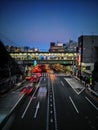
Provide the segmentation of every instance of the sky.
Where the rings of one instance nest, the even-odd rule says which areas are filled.
[[[82,35],[98,35],[98,1],[96,0],[0,0],[0,39],[3,40],[4,44],[19,46],[27,46],[33,48],[33,47],[38,48],[43,51],[47,51],[50,47],[50,42],[58,42],[56,41],[67,43],[65,42],[69,42],[70,39],[75,41],[77,42],[78,41],[78,37]]]

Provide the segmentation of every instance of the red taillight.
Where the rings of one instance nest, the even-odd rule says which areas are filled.
[[[30,79],[31,83],[34,79]]]
[[[23,94],[26,93],[26,88],[24,88],[21,93]]]

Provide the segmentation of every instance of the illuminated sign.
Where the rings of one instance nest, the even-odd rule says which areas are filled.
[[[36,66],[37,65],[37,61],[35,59],[33,65]]]

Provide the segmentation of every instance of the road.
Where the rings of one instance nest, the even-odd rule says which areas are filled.
[[[84,88],[73,82],[71,77],[66,77],[65,75],[55,74],[48,74],[46,73],[42,78],[41,76],[39,83],[37,84],[36,85],[35,89],[31,95],[25,95],[16,108],[12,113],[9,118],[4,127],[3,126],[3,130],[22,130],[20,129],[29,130],[66,130],[64,129],[70,130],[74,129],[77,130],[82,129],[97,130],[98,118],[98,103],[94,100],[86,93]],[[75,89],[75,86],[79,86],[77,87]]]
[[[80,90],[82,92],[80,93],[78,95],[66,81],[67,78],[61,77],[59,78],[57,77],[53,84],[54,87],[55,99],[57,118],[58,130],[63,130],[67,129],[69,130],[76,129],[74,130],[85,129],[93,130],[97,129],[98,115],[98,107],[97,107],[93,105],[96,104],[98,106],[98,104],[91,99],[85,92]]]

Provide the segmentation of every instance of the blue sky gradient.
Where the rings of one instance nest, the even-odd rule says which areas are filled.
[[[1,0],[0,3],[0,39],[4,39],[4,37],[6,37],[15,43],[13,43],[9,41],[5,44],[15,44],[17,46],[22,46],[37,47],[42,50],[48,50],[50,46],[50,42],[54,41],[55,42],[59,41],[62,42],[68,42],[70,38],[71,39],[75,41],[77,41],[79,36],[83,34],[86,35],[97,34],[98,36],[98,1],[96,0]]]

